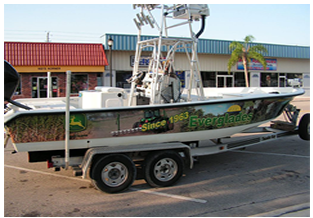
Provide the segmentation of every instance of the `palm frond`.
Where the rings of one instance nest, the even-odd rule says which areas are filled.
[[[247,68],[252,58],[258,60],[263,66],[265,70],[266,68],[266,62],[262,54],[263,53],[267,53],[267,49],[264,46],[260,45],[256,45],[252,46],[251,43],[255,38],[251,35],[247,35],[244,40],[244,44],[236,41],[232,42],[229,46],[229,49],[232,51],[231,56],[228,62],[228,73],[230,73],[231,67],[235,65],[238,61],[239,59],[243,59],[244,67],[245,78],[247,88],[249,85],[248,76],[248,72]]]
[[[265,71],[266,69],[267,64],[265,59],[262,54],[259,53],[254,51],[250,51],[249,56],[249,58],[252,58],[259,61],[263,66],[264,68]]]
[[[247,35],[249,36],[246,36],[244,40],[246,44],[251,43],[255,38],[251,35]]]
[[[232,54],[228,62],[228,73],[230,73],[231,69],[231,67],[235,65],[239,60],[240,58],[241,60],[241,55],[239,55],[236,53],[232,53]]]
[[[251,59],[248,54],[246,58],[247,62],[247,67],[249,67],[249,63],[251,62]]]
[[[239,42],[235,41],[233,42],[229,45],[229,49],[232,50],[240,49],[244,46]]]
[[[252,47],[251,46],[250,51],[257,52],[262,52],[266,54],[268,53],[267,49],[262,45],[256,45]]]

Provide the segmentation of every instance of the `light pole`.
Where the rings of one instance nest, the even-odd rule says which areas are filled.
[[[108,40],[108,44],[110,52],[110,64],[109,62],[110,68],[110,87],[112,87],[112,50],[113,42],[114,42],[112,38],[110,37]]]

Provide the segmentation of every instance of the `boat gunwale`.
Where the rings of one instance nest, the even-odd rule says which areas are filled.
[[[281,94],[271,93],[272,94],[264,93],[257,94],[250,96],[229,98],[209,99],[201,101],[182,102],[176,103],[161,104],[145,105],[130,106],[116,107],[103,108],[85,109],[80,108],[70,109],[70,113],[87,113],[108,112],[113,112],[129,110],[142,110],[154,108],[156,109],[165,108],[172,108],[183,107],[203,105],[207,105],[223,103],[232,102],[239,102],[253,100],[269,99],[278,98],[293,98],[300,95],[304,94],[305,91],[302,89],[298,89],[294,92]],[[52,109],[48,110],[46,109],[42,110],[38,109],[37,110],[21,111],[17,111],[12,114],[4,123],[5,125],[11,121],[21,116],[24,116],[28,114],[56,114],[65,113],[65,108],[63,109]]]

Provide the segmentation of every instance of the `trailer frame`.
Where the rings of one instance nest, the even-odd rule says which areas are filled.
[[[211,141],[214,145],[199,146],[200,141],[180,142],[154,143],[142,145],[138,144],[118,146],[111,146],[90,148],[85,152],[84,156],[77,157],[70,157],[67,164],[64,157],[57,156],[53,156],[49,165],[57,170],[70,166],[72,167],[74,176],[82,176],[83,180],[89,176],[93,184],[102,191],[111,193],[122,191],[130,187],[137,175],[137,170],[144,170],[144,178],[149,185],[153,187],[168,186],[173,184],[180,178],[185,167],[193,168],[195,162],[199,156],[203,156],[225,152],[238,149],[242,149],[250,146],[283,138],[298,134],[301,138],[301,131],[307,131],[306,134],[309,134],[309,117],[306,113],[301,119],[298,126],[296,125],[300,110],[290,104],[283,110],[290,122],[276,121],[271,121],[272,125],[253,128],[241,133],[236,134],[231,137],[215,139]],[[102,159],[107,162],[106,166],[110,166],[110,171],[115,172],[114,176],[110,175],[101,170],[102,177],[94,173],[95,169],[100,163]],[[108,187],[101,185],[96,185],[104,179],[111,181]],[[133,178],[128,181],[129,185],[124,185],[123,176],[130,176]],[[123,174],[124,167],[129,167],[130,172]],[[162,167],[150,166],[158,161]],[[298,129],[302,122],[307,126],[303,129]],[[110,178],[122,174],[121,178],[115,180]],[[122,188],[115,184],[116,180],[123,184]],[[165,181],[159,181],[164,177],[171,177],[171,179],[165,179]],[[108,164],[112,162],[119,167],[115,167]],[[122,162],[114,161],[115,158],[123,160]],[[157,171],[162,169],[164,170],[162,175]],[[173,164],[172,170],[168,165]],[[162,157],[160,160],[153,160]],[[309,141],[309,138],[304,139]],[[113,160],[108,162],[108,159]],[[170,164],[166,163],[167,160]]]

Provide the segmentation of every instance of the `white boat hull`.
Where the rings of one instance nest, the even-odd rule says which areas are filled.
[[[86,149],[96,147],[157,143],[176,142],[186,142],[206,140],[226,137],[260,125],[274,119],[280,115],[284,109],[295,96],[303,94],[303,90],[287,89],[286,93],[266,89],[267,93],[261,93],[261,89],[250,88],[245,91],[237,89],[216,89],[220,94],[209,92],[211,96],[205,101],[199,101],[168,104],[146,105],[140,106],[90,109],[72,108],[70,112],[70,149]],[[65,110],[59,104],[51,103],[50,107],[56,105],[58,109],[47,110],[41,109],[27,111],[23,110],[9,111],[5,116],[5,126],[17,151],[41,151],[64,150],[65,144]],[[49,108],[49,103],[44,105]],[[47,102],[47,98],[42,100]],[[234,90],[241,91],[236,93]],[[39,106],[32,106],[34,108]]]

